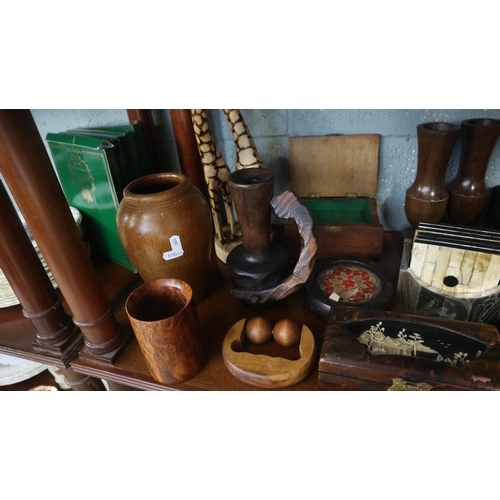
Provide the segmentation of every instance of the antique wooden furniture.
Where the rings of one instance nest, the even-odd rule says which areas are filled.
[[[83,340],[91,356],[98,356],[105,362],[112,362],[126,344],[127,339],[122,329],[115,319],[88,255],[83,241],[62,192],[42,141],[29,111],[1,110],[0,115],[0,166],[3,177],[15,199],[64,296],[67,309],[63,313],[61,298],[54,290],[47,277],[43,276],[40,262],[35,260],[32,246],[3,192],[2,226],[4,257],[2,264],[17,292],[30,325],[17,325],[15,308],[8,308],[1,322],[1,329],[7,328],[2,337],[3,352],[62,368],[76,381],[84,382],[85,377],[74,376],[69,364]],[[22,331],[34,332],[29,339],[23,337]],[[67,312],[72,316],[73,322],[68,319]]]
[[[417,173],[414,181],[407,191],[405,199],[405,213],[410,224],[415,228],[420,221],[430,222],[439,222],[445,214],[449,198],[449,194],[445,186],[445,175],[452,150],[460,131],[460,126],[444,122],[432,122],[417,125],[418,153]]]
[[[0,142],[2,174],[24,217],[68,305],[74,322],[80,329],[84,337],[84,342],[89,355],[101,358],[103,362],[111,362],[121,351],[128,340],[115,316],[98,280],[96,273],[59,184],[58,180],[34,121],[28,110],[1,110],[0,115]]]
[[[71,364],[74,370],[84,374],[140,389],[151,390],[215,390],[219,391],[234,390],[266,390],[245,382],[233,376],[224,363],[222,347],[225,336],[233,325],[243,318],[249,318],[256,314],[254,307],[230,296],[230,286],[226,268],[214,254],[211,263],[211,272],[207,297],[196,306],[200,324],[200,333],[207,352],[207,362],[202,371],[190,380],[177,384],[161,384],[152,377],[135,337],[123,354],[112,367],[105,367],[82,357],[76,357]],[[278,302],[271,308],[260,311],[273,325],[284,317],[288,317],[301,324],[306,324],[313,334],[316,345],[321,345],[326,324],[314,316],[308,309],[302,288],[295,293]],[[301,382],[285,388],[280,388],[275,390],[317,390],[318,380],[317,364],[314,364],[310,372]],[[298,346],[285,348],[273,342],[266,349],[266,355],[279,356],[289,359],[296,359],[298,354]],[[117,313],[117,318],[127,330],[131,327],[122,306]],[[257,354],[263,354],[263,346],[251,345],[249,351]]]
[[[348,307],[337,307],[331,311],[319,362],[319,389],[331,390],[500,390],[500,337],[495,326],[446,319]]]
[[[338,135],[303,137],[291,137],[289,141],[290,178],[291,190],[297,194],[311,211],[315,225],[318,244],[317,259],[342,256],[363,257],[377,260],[380,256],[383,242],[383,229],[377,211],[376,199],[380,135],[368,134],[366,135]],[[296,257],[300,250],[300,242],[292,220],[284,226],[284,237],[292,257]]]
[[[73,323],[70,317],[64,309],[61,297],[54,288],[22,224],[3,184],[0,181],[0,204],[2,208],[0,219],[0,233],[2,237],[2,244],[0,248],[0,265],[20,302],[23,309],[23,315],[31,321],[37,332],[33,345],[36,351],[50,353],[61,358],[61,360],[71,358],[71,353],[79,349],[83,341],[81,334]]]
[[[225,365],[222,353],[222,344],[229,329],[240,320],[255,315],[255,309],[230,295],[230,286],[226,267],[214,255],[211,260],[209,288],[206,298],[197,305],[202,339],[207,349],[207,364],[200,373],[188,381],[173,385],[159,383],[150,375],[147,364],[133,335],[124,307],[125,300],[140,283],[136,274],[111,262],[90,262],[73,220],[69,214],[37,130],[26,111],[7,111],[0,113],[0,135],[2,155],[8,155],[15,160],[7,165],[1,162],[2,173],[13,187],[12,191],[31,228],[36,228],[36,238],[57,278],[64,308],[75,321],[85,342],[79,351],[69,359],[36,350],[37,330],[32,322],[23,315],[21,305],[0,309],[0,352],[64,368],[71,377],[79,378],[83,381],[105,379],[113,389],[175,390],[266,390],[237,379],[229,371]],[[304,289],[299,290],[260,312],[274,324],[282,318],[290,318],[310,329],[316,345],[322,346],[326,323],[312,314],[307,304]],[[384,248],[379,262],[385,265],[393,278],[397,277],[401,255],[402,243],[398,234],[384,233]],[[300,382],[278,390],[316,390],[318,386],[318,364],[314,363],[310,373]],[[495,378],[486,371],[473,374],[472,387],[493,387],[484,380]],[[280,355],[286,349],[288,359],[298,359],[298,346],[285,348],[273,343],[271,355]],[[492,348],[480,360],[492,360],[496,351]],[[23,262],[25,250],[20,249],[14,261]],[[253,345],[248,348],[253,353],[262,352],[263,346]],[[452,380],[455,371],[450,371],[448,380]],[[499,364],[487,362],[490,368]],[[50,198],[50,207],[44,202]]]
[[[140,284],[137,275],[111,262],[91,262],[62,193],[37,129],[28,111],[9,111],[0,112],[0,137],[2,148],[2,172],[36,239],[58,283],[66,312],[71,316],[83,339],[83,346],[70,360],[40,352],[33,346],[38,333],[32,322],[23,315],[21,305],[0,309],[0,352],[63,368],[73,378],[80,378],[84,383],[96,379],[105,379],[112,389],[130,388],[160,390],[234,390],[259,389],[234,378],[224,365],[221,348],[223,339],[229,328],[239,319],[251,315],[254,311],[229,295],[230,287],[224,266],[213,256],[211,263],[209,293],[197,308],[200,319],[201,333],[208,350],[208,363],[200,374],[187,382],[171,386],[159,383],[150,374],[144,358],[134,337],[123,306],[130,292]],[[273,323],[284,317],[289,317],[302,324],[307,324],[320,343],[325,325],[312,315],[304,305],[304,297],[300,289],[266,314]],[[301,382],[293,386],[294,390],[314,390],[317,386],[317,372],[314,371]],[[20,250],[16,261],[22,258],[24,251]]]

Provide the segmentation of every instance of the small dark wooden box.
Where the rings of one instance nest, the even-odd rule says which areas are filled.
[[[376,134],[367,135],[337,135],[310,137],[291,137],[289,144],[290,170],[290,180],[291,190],[297,194],[309,208],[314,220],[318,245],[317,258],[348,256],[378,259],[382,251],[384,229],[378,217],[376,199],[379,147],[380,136]],[[300,255],[300,241],[295,222],[289,221],[284,228],[285,243],[293,257]]]
[[[318,386],[320,390],[500,390],[500,337],[496,328],[490,325],[382,311],[343,307],[332,309],[320,354]]]

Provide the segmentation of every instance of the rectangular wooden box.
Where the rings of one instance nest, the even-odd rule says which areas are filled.
[[[380,135],[375,134],[366,135],[338,135],[303,137],[292,137],[289,142],[290,160],[290,180],[291,190],[297,194],[310,209],[313,217],[318,243],[317,259],[340,256],[364,257],[376,259],[381,255],[383,240],[383,228],[378,217],[376,199],[379,146]],[[298,256],[300,249],[300,240],[295,223],[291,221],[284,226],[285,243],[293,256]]]
[[[500,390],[500,339],[497,329],[491,325],[365,309],[344,307],[331,312],[320,354],[318,384],[319,390]]]

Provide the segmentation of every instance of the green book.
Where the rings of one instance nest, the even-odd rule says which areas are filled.
[[[140,177],[153,173],[153,171],[142,123],[131,125],[131,124],[107,126],[76,128],[63,133],[105,139],[112,143],[116,151],[117,162],[116,171],[111,171],[117,187],[117,194],[120,202],[122,197],[123,189],[127,184]],[[112,163],[111,167],[115,167]]]
[[[116,263],[134,272],[136,271],[123,248],[117,231],[116,218],[119,202],[117,191],[121,187],[122,181],[113,177],[113,173],[119,168],[119,164],[116,152],[116,147],[110,140],[80,135],[61,133],[48,133],[46,138],[63,192],[69,205],[79,209],[84,215],[89,240],[93,257],[107,259]]]
[[[122,137],[126,146],[130,168],[130,178],[129,182],[143,176],[153,173],[152,164],[148,149],[145,133],[141,123],[108,126],[102,127],[91,127],[79,130],[84,130],[90,133],[105,134],[113,133],[118,134]]]
[[[130,163],[126,146],[123,134],[111,132],[96,132],[86,129],[72,129],[62,133],[69,136],[88,137],[107,141],[106,147],[110,150],[108,155],[109,159],[109,167],[118,200],[120,202],[123,196],[123,189],[130,181],[131,176],[130,169]]]

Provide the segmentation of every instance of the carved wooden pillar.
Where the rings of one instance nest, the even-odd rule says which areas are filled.
[[[86,347],[91,355],[111,362],[120,354],[126,343],[126,338],[123,330],[117,321],[103,290],[61,188],[33,118],[29,110],[0,110],[0,167],[5,180],[35,239],[71,311],[74,323],[81,329]]]
[[[130,124],[141,123],[143,128],[152,165],[153,172],[158,173],[165,171],[160,164],[155,143],[154,125],[151,110],[145,109],[127,109],[127,114]]]
[[[30,319],[36,331],[36,339],[33,344],[35,351],[56,357],[66,364],[76,352],[83,342],[82,336],[63,307],[61,297],[54,289],[26,232],[3,183],[0,180],[0,236],[2,243],[0,247],[0,266],[11,287],[22,306],[24,316]]]
[[[170,109],[170,113],[179,159],[182,173],[189,178],[192,184],[201,191],[204,196],[208,199],[208,192],[200,156],[193,127],[190,109]]]

